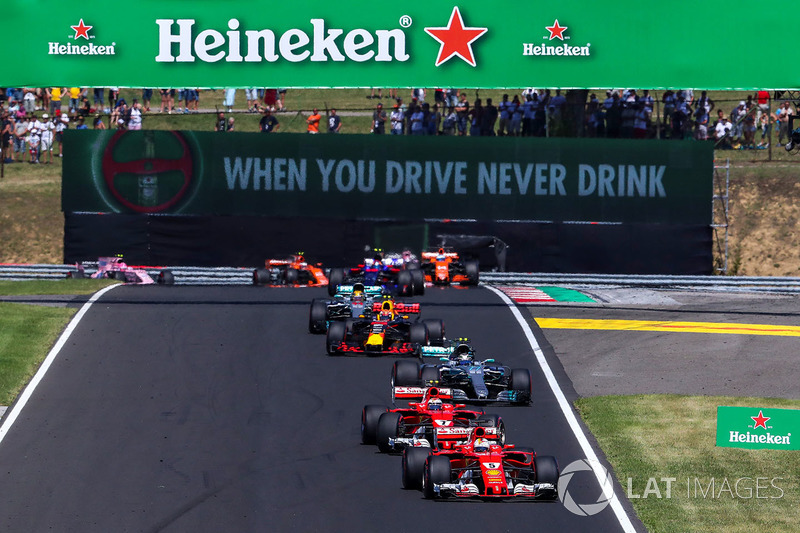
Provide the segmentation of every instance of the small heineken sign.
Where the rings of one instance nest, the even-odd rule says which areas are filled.
[[[756,449],[796,450],[800,449],[800,410],[771,408],[719,406],[717,416],[717,446]]]

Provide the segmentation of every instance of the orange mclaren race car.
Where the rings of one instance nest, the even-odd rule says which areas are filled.
[[[420,264],[425,276],[425,281],[437,285],[449,285],[455,283],[459,283],[463,285],[477,285],[479,280],[479,264],[477,260],[462,261],[457,253],[441,247],[437,251],[423,252]]]
[[[319,263],[312,265],[307,262],[303,253],[297,253],[282,259],[266,259],[264,268],[255,269],[253,273],[253,285],[286,286],[327,286],[329,281]]]

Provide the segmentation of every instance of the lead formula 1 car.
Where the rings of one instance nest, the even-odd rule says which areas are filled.
[[[429,499],[454,497],[458,498],[552,500],[558,499],[559,466],[554,456],[538,456],[533,449],[504,444],[487,428],[477,427],[472,430],[466,443],[457,443],[452,448],[435,450],[418,447],[404,449],[402,478],[403,486],[408,489],[421,488],[425,497]]]
[[[435,385],[452,389],[454,399],[458,401],[477,403],[503,402],[522,405],[529,404],[532,400],[532,387],[530,370],[522,368],[513,369],[497,362],[493,359],[476,360],[474,349],[466,338],[444,341],[441,346],[421,346],[419,355],[425,360],[433,356],[438,358],[436,364],[419,364],[414,361],[402,361],[393,368],[392,382],[394,395],[408,399],[418,397],[420,387]],[[397,392],[396,387],[401,387],[403,391]]]
[[[264,268],[258,268],[253,271],[253,285],[281,286],[328,286],[328,280],[320,264],[313,265],[308,263],[303,253],[297,253],[278,259],[266,259]]]
[[[98,258],[96,271],[92,273],[89,277],[95,279],[107,278],[133,284],[155,284],[172,285],[175,281],[172,271],[168,269],[160,269],[154,278],[144,267],[136,267],[127,265],[123,260],[121,256],[113,256],[111,257],[102,257]],[[77,263],[75,271],[71,271],[67,273],[67,279],[81,279],[87,277],[84,263]]]

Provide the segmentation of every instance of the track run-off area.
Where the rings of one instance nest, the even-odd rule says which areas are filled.
[[[614,483],[617,502],[593,516],[577,516],[560,503],[430,502],[421,493],[401,489],[400,457],[379,454],[376,447],[360,445],[360,415],[363,404],[389,404],[391,358],[326,356],[324,338],[307,333],[309,301],[325,295],[325,289],[179,286],[119,286],[100,296],[62,340],[29,387],[5,416],[0,433],[0,491],[0,526],[9,531],[298,531],[451,530],[520,531],[558,528],[565,531],[643,531],[620,487]],[[443,318],[448,337],[470,336],[480,358],[495,358],[512,367],[531,368],[535,401],[528,407],[485,407],[505,418],[509,443],[534,447],[539,454],[556,456],[561,467],[588,457],[586,446],[608,464],[570,405],[579,394],[662,392],[751,395],[763,388],[772,371],[778,372],[792,338],[775,338],[770,349],[758,351],[762,373],[743,381],[741,367],[718,371],[720,382],[706,381],[707,392],[695,390],[703,376],[677,378],[666,366],[671,355],[701,349],[710,355],[699,371],[725,356],[744,358],[764,336],[699,334],[545,328],[545,320],[602,319],[800,325],[789,302],[767,296],[761,307],[729,294],[683,307],[660,299],[658,305],[579,302],[514,307],[495,291],[483,287],[468,289],[430,289],[419,299],[423,318]],[[595,475],[575,476],[569,482],[570,497],[583,504],[597,501],[602,491]],[[733,373],[740,375],[733,386],[722,381]],[[773,395],[785,395],[779,383]]]

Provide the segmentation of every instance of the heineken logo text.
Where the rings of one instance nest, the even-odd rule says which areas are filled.
[[[400,29],[382,29],[371,32],[365,29],[353,29],[346,33],[343,29],[326,28],[324,19],[310,19],[311,27],[308,31],[296,28],[278,34],[269,29],[240,31],[240,20],[234,18],[228,21],[228,30],[223,33],[214,29],[195,30],[195,19],[159,19],[155,21],[159,28],[159,51],[156,62],[193,62],[197,60],[210,63],[221,61],[232,62],[275,62],[281,59],[291,62],[309,61],[313,62],[342,61],[349,60],[359,62],[374,61],[379,62],[406,61],[411,57],[406,52],[405,33]],[[178,54],[173,55],[176,45]]]
[[[749,443],[772,444],[780,444],[791,445],[790,441],[791,433],[782,436],[780,435],[772,435],[771,433],[761,434],[751,434],[749,431],[745,433],[741,433],[737,431],[730,431],[730,435],[729,442],[736,443]]]

